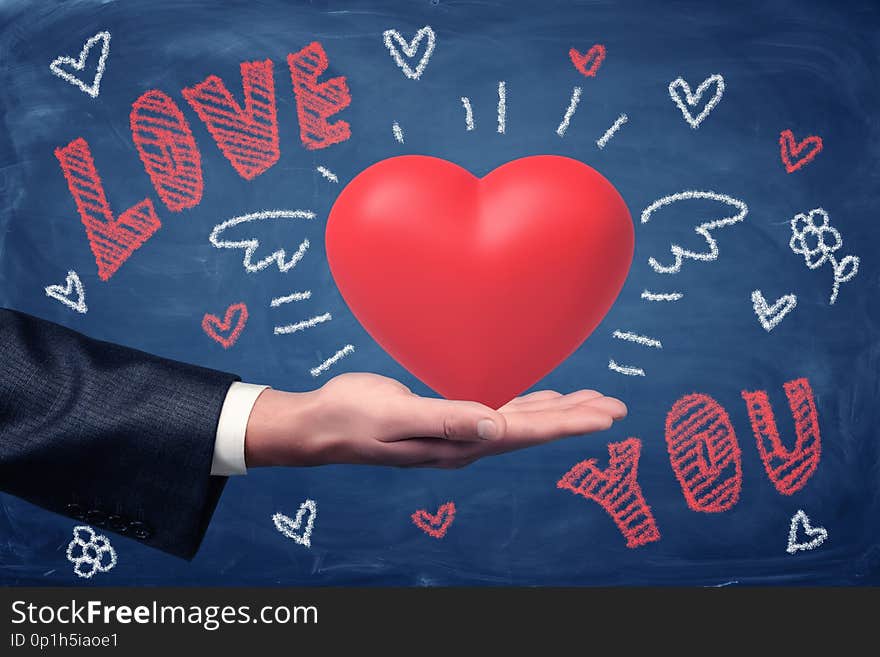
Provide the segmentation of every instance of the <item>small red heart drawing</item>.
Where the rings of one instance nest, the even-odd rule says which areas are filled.
[[[789,175],[801,168],[813,160],[823,150],[823,143],[821,137],[817,136],[809,136],[797,143],[792,130],[784,130],[780,135],[779,141],[781,158]],[[795,158],[793,162],[791,158]],[[811,146],[809,150],[806,149]]]
[[[454,519],[456,511],[455,504],[451,501],[441,505],[438,509],[437,513],[432,515],[422,508],[413,513],[411,517],[414,523],[428,535],[438,539],[443,538]]]
[[[244,327],[248,318],[248,311],[244,301],[230,305],[226,310],[222,321],[215,315],[208,313],[204,315],[202,322],[202,328],[207,335],[227,349],[236,342]],[[233,328],[233,316],[239,312],[238,318]]]
[[[585,54],[581,54],[576,48],[571,48],[569,52],[570,59],[576,68],[586,77],[595,77],[606,56],[606,49],[604,45],[600,44],[595,44]]]

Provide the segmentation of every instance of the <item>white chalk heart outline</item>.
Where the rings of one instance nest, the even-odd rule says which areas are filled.
[[[681,76],[669,84],[669,95],[680,110],[685,119],[693,129],[697,129],[703,121],[721,100],[725,89],[724,77],[720,74],[713,74],[708,77],[697,87],[696,91],[692,93],[689,85]],[[702,111],[695,118],[691,113],[688,106],[695,107],[699,104],[703,94],[712,84],[718,84],[714,95],[706,104]],[[678,92],[679,87],[684,92],[687,106]]]
[[[772,306],[768,306],[767,301],[760,290],[753,290],[751,297],[753,307],[759,321],[764,329],[769,332],[780,323],[783,318],[792,310],[797,306],[797,296],[792,293],[781,296]]]
[[[58,284],[48,285],[45,289],[46,296],[54,299],[71,308],[80,314],[85,314],[88,310],[85,300],[85,294],[84,287],[78,275],[75,271],[71,270],[67,274],[65,282],[65,286]],[[71,295],[75,288],[77,295],[77,301],[72,301]]]
[[[823,527],[812,527],[809,518],[803,510],[798,510],[794,515],[791,520],[787,551],[790,554],[794,554],[798,551],[812,550],[822,545],[828,537],[828,531]],[[797,534],[798,526],[802,526],[804,531],[807,536],[815,536],[812,540],[806,543],[797,543]]]
[[[275,513],[272,517],[273,522],[277,530],[287,537],[302,545],[309,547],[311,546],[311,536],[314,524],[317,514],[317,506],[314,500],[308,499],[300,505],[294,520],[287,516],[281,513]],[[303,518],[307,511],[309,515],[304,528],[300,531],[302,527]]]
[[[408,44],[396,29],[388,29],[383,34],[384,42],[394,60],[408,78],[418,80],[426,67],[434,50],[436,38],[433,29],[427,25],[418,31],[412,40]],[[414,59],[421,40],[427,36],[427,45],[425,51],[414,71],[401,55],[401,49],[408,59]],[[395,45],[394,40],[400,46],[400,51]]]
[[[50,67],[51,72],[58,77],[78,87],[93,98],[97,98],[100,92],[100,85],[105,69],[106,61],[108,57],[111,34],[107,31],[103,31],[96,34],[87,40],[79,54],[78,60],[65,56],[60,56],[51,62]],[[68,65],[77,71],[83,71],[89,54],[93,46],[100,41],[103,41],[101,53],[95,75],[91,84],[87,85],[77,76],[61,68],[62,63]]]

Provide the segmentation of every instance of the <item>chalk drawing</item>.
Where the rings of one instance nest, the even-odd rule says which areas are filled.
[[[316,169],[324,178],[334,183],[338,183],[338,178],[333,172],[326,168],[322,166],[318,166]]]
[[[65,286],[56,284],[45,287],[45,296],[55,299],[79,313],[85,314],[88,310],[85,300],[85,293],[83,285],[78,275],[75,271],[72,270],[67,272]],[[71,299],[71,295],[75,289],[77,295],[76,300]]]
[[[294,520],[281,513],[276,513],[272,516],[272,520],[277,530],[285,536],[291,539],[297,543],[307,547],[311,547],[311,537],[317,514],[317,506],[315,500],[307,499],[300,506]],[[308,514],[304,527],[303,524],[303,518]]]
[[[721,100],[725,89],[724,78],[719,74],[709,75],[697,88],[692,94],[690,87],[686,81],[680,77],[670,83],[668,89],[670,97],[680,110],[684,118],[693,129],[697,129],[703,121]],[[694,117],[689,108],[697,108],[705,91],[712,85],[716,86],[715,94],[705,104],[702,110]],[[679,91],[683,91],[685,95],[685,101],[681,97]]]
[[[259,240],[255,238],[236,241],[220,240],[220,236],[225,230],[243,223],[268,219],[312,219],[316,217],[312,211],[296,210],[268,210],[248,214],[232,218],[215,226],[209,237],[210,242],[215,248],[232,249],[245,249],[243,260],[243,266],[248,273],[253,273],[264,269],[274,261],[277,265],[280,272],[286,272],[293,268],[301,259],[309,247],[309,241],[305,238],[288,262],[284,260],[286,253],[283,248],[277,250],[270,255],[254,263],[252,259],[256,251],[260,246]]]
[[[803,510],[798,510],[791,519],[788,543],[786,551],[790,554],[794,554],[799,551],[807,551],[812,550],[822,545],[828,537],[828,531],[823,527],[812,527],[809,518]],[[798,542],[798,528],[803,528],[804,532],[808,537],[813,537],[807,542]]]
[[[274,327],[274,335],[283,335],[290,334],[310,328],[330,320],[333,318],[330,312],[299,322],[283,326],[278,326]]]
[[[353,345],[348,344],[339,350],[332,356],[324,361],[316,367],[310,369],[310,372],[313,377],[317,377],[321,374],[326,371],[334,364],[346,356],[354,352],[355,349]]]
[[[625,114],[621,114],[602,136],[597,140],[596,144],[599,149],[603,149],[609,140],[615,135],[622,125],[628,121],[628,116]]]
[[[107,572],[117,565],[117,553],[106,536],[97,534],[91,527],[82,525],[73,528],[73,539],[68,545],[66,552],[66,557],[74,566],[73,571],[79,578],[91,578],[96,572]]]
[[[100,92],[100,84],[105,71],[106,62],[109,54],[111,34],[106,31],[102,31],[89,38],[84,45],[77,60],[66,56],[61,56],[52,61],[50,65],[50,71],[58,77],[76,86],[93,98],[97,98]],[[96,72],[90,84],[86,84],[81,78],[63,69],[61,65],[68,65],[78,72],[83,72],[90,51],[98,42],[102,43],[101,52],[97,65]]]
[[[644,289],[641,295],[642,299],[650,301],[676,301],[684,297],[683,293],[678,292],[666,293],[655,293]]]
[[[832,254],[843,246],[843,240],[839,232],[830,225],[830,217],[823,208],[815,208],[806,214],[798,213],[790,222],[792,234],[789,245],[793,252],[804,256],[805,264],[811,269],[817,269],[827,262],[831,265],[834,273],[834,281],[829,303],[833,306],[838,296],[840,284],[848,281],[855,277],[859,270],[860,258],[852,255],[845,256],[838,261]],[[817,218],[821,218],[821,222],[817,224]]]
[[[201,327],[207,335],[227,349],[237,341],[248,319],[248,310],[245,302],[230,304],[226,310],[222,321],[218,316],[208,313],[203,316]],[[237,319],[233,324],[233,319],[237,314]]]
[[[384,43],[395,62],[401,69],[407,78],[416,80],[420,78],[432,55],[435,45],[435,33],[429,25],[419,29],[415,36],[409,43],[394,29],[388,29],[383,34]],[[427,42],[425,50],[415,69],[411,68],[408,61],[403,56],[404,54],[409,61],[414,59],[421,41],[426,38]]]
[[[296,100],[301,142],[309,150],[321,149],[349,139],[351,135],[350,124],[342,120],[331,123],[326,119],[351,105],[351,95],[344,76],[332,78],[318,84],[317,79],[328,69],[329,62],[322,45],[318,42],[313,42],[295,54],[289,54],[287,59]]]
[[[437,512],[433,514],[428,513],[427,510],[421,509],[414,512],[411,516],[413,523],[431,537],[439,539],[443,538],[455,518],[456,510],[455,504],[450,501],[439,506]]]
[[[595,77],[607,54],[605,46],[601,44],[594,44],[584,55],[574,48],[569,49],[569,57],[577,70],[587,77]]]
[[[392,125],[392,132],[396,141],[402,144],[404,143],[404,137],[403,132],[400,126],[397,121],[394,121]]]
[[[563,118],[556,131],[559,137],[563,137],[569,125],[570,121],[576,110],[578,104],[580,100],[582,91],[581,87],[574,87],[572,93],[570,101]]]
[[[609,359],[608,370],[610,370],[622,374],[630,376],[645,376],[645,372],[643,369],[635,367],[618,365],[613,359]]]
[[[270,303],[270,307],[277,307],[283,304],[310,299],[312,291],[308,290],[303,292],[295,292],[289,295],[273,298]]]
[[[820,136],[811,135],[796,143],[793,131],[785,130],[780,133],[779,145],[781,158],[788,174],[791,174],[811,162],[823,150],[823,142]]]
[[[779,298],[772,306],[768,306],[767,302],[760,290],[753,290],[751,297],[754,310],[762,327],[768,332],[772,331],[790,311],[796,307],[797,303],[797,298],[795,294],[786,294]]]
[[[726,195],[720,194],[710,191],[685,191],[658,199],[641,213],[641,223],[647,223],[655,211],[678,201],[693,199],[707,199],[725,203],[734,207],[737,211],[734,215],[713,221],[702,223],[693,230],[705,239],[710,249],[709,252],[692,252],[672,243],[670,251],[676,259],[673,265],[662,265],[653,257],[649,257],[648,264],[658,273],[679,273],[684,258],[703,261],[713,261],[717,259],[719,252],[717,244],[711,233],[713,229],[729,226],[743,221],[748,212],[748,207],[744,202]]]
[[[472,108],[471,103],[468,97],[461,97],[461,101],[463,106],[465,110],[465,115],[466,131],[473,131],[475,127]]]
[[[500,134],[505,134],[506,128],[506,84],[503,80],[498,83],[498,115],[497,132]]]
[[[616,329],[612,334],[612,337],[617,339],[634,342],[644,346],[656,348],[662,348],[662,344],[660,340],[637,334],[630,332],[624,332]]]

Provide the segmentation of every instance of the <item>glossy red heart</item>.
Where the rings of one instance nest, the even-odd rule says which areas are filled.
[[[634,242],[633,224],[625,203],[611,183],[591,167],[570,158],[545,155],[512,160],[480,179],[447,160],[422,156],[400,156],[381,161],[362,172],[345,187],[332,208],[326,228],[326,250],[332,274],[346,302],[370,335],[410,372],[445,397],[479,401],[496,408],[531,386],[571,354],[598,325],[620,292],[631,262]]]

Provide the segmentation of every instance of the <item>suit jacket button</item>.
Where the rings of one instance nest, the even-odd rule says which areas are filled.
[[[103,511],[93,509],[89,511],[86,515],[86,520],[87,522],[101,526],[105,523],[106,519],[106,515]]]
[[[127,533],[129,529],[128,522],[121,516],[117,514],[112,514],[107,516],[106,521],[106,526],[113,531],[123,534]]]
[[[133,521],[129,523],[129,529],[134,537],[143,540],[149,539],[152,533],[148,527],[143,522],[137,521]]]
[[[71,503],[66,505],[65,510],[67,514],[79,520],[84,520],[85,516],[84,512],[81,506],[75,503]]]

